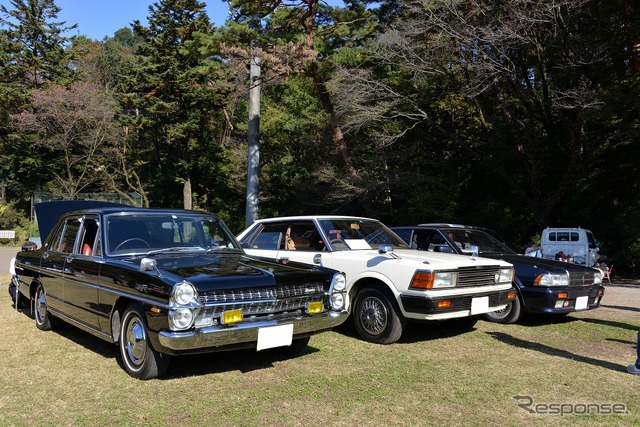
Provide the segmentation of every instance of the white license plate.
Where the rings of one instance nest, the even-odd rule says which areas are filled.
[[[588,308],[588,296],[581,296],[576,298],[575,309],[578,310],[584,310]]]
[[[258,331],[257,349],[258,351],[271,348],[291,345],[293,334],[293,324],[285,324],[271,327],[261,328]]]
[[[489,296],[485,296],[481,297],[477,297],[472,299],[471,310],[471,315],[487,313],[489,310]]]

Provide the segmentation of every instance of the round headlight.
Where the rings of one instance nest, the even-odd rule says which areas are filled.
[[[338,273],[334,275],[333,282],[333,291],[337,292],[341,292],[345,290],[346,288],[346,280],[345,275],[341,273]]]
[[[334,310],[340,310],[344,308],[345,302],[343,294],[332,294],[330,300],[331,308]]]
[[[173,292],[173,297],[176,303],[180,305],[187,305],[196,299],[197,293],[194,287],[191,283],[183,282],[176,285]]]
[[[183,329],[188,328],[191,324],[193,320],[193,310],[185,308],[180,308],[182,309],[177,309],[172,311],[171,316],[172,321],[175,329]]]

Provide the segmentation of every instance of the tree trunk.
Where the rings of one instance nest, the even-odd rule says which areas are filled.
[[[352,177],[360,177],[352,162],[344,137],[341,127],[336,124],[334,119],[335,115],[334,107],[324,80],[319,74],[317,70],[317,64],[312,67],[312,76],[322,107],[330,116],[331,124],[332,140],[335,148],[342,157],[347,173]]]
[[[190,177],[186,176],[183,188],[183,193],[184,209],[191,210],[192,208],[192,193],[191,182]]]

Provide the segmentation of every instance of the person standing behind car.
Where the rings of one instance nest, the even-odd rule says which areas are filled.
[[[640,331],[638,331],[637,344],[636,348],[637,350],[637,356],[635,364],[628,365],[627,370],[630,373],[634,375],[640,375]]]
[[[8,287],[8,291],[15,306],[18,308],[16,303],[17,291],[16,282],[14,278],[16,274],[15,267],[16,258],[14,256],[10,262],[9,271],[11,275],[11,279],[10,283]],[[37,245],[31,241],[27,241],[21,246],[21,251],[32,251],[37,249]]]
[[[542,258],[542,250],[543,250],[542,246],[539,245],[535,243],[534,244],[526,249],[525,254],[526,255],[528,256]]]

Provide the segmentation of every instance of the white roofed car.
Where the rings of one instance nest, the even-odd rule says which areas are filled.
[[[400,238],[378,220],[358,217],[340,216],[299,216],[264,219],[258,220],[237,236],[247,254],[275,259],[282,263],[293,261],[332,268],[346,274],[348,304],[357,331],[364,340],[384,344],[393,343],[400,338],[407,320],[442,320],[453,319],[457,327],[471,329],[482,314],[503,309],[516,295],[512,283],[514,272],[512,265],[503,261],[472,256],[422,252],[410,249]]]

